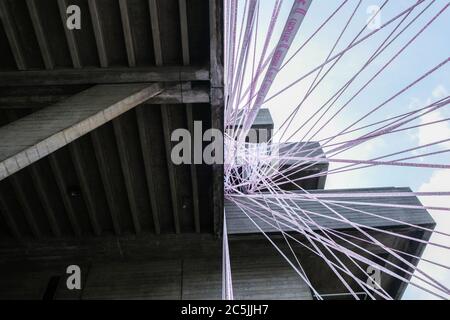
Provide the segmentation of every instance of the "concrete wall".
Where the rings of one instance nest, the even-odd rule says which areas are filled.
[[[80,265],[82,290],[68,290],[66,284],[67,275],[65,271],[67,264],[28,264],[21,267],[16,263],[0,266],[0,299],[42,299],[46,294],[56,299],[221,299],[222,274],[221,259],[201,258],[195,259],[181,259],[142,261],[124,261],[88,263]],[[310,291],[295,272],[280,256],[254,256],[244,257],[240,256],[232,259],[232,274],[235,299],[311,299]],[[59,276],[58,284],[52,289],[52,283]]]

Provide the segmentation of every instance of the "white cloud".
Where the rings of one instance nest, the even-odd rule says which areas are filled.
[[[373,167],[369,169],[351,170],[336,174],[331,174],[327,176],[326,185],[326,189],[336,189],[364,187],[370,187],[374,180],[369,178],[371,173],[372,174],[381,169],[380,167]],[[346,159],[368,160],[374,158],[383,154],[383,150],[387,145],[386,141],[383,138],[380,137],[372,139],[365,142],[359,146],[352,148],[338,156],[336,158],[340,157]],[[330,170],[348,166],[345,164],[330,163]]]
[[[450,170],[436,170],[428,181],[421,186],[419,190],[421,192],[446,191],[450,191]],[[442,284],[448,287],[450,286],[450,270],[421,261],[418,266],[422,270]],[[450,266],[450,250],[429,245],[428,244],[421,258],[423,258],[438,262],[443,265]],[[437,223],[436,230],[449,233],[450,228],[450,216],[448,211],[429,211]],[[429,206],[450,207],[450,197],[438,196],[440,197],[421,197],[420,199],[424,206]],[[409,286],[405,292],[404,299],[434,299],[434,296],[416,287]],[[450,246],[450,237],[442,235],[434,234],[430,237],[430,241],[445,245]],[[428,286],[413,278],[414,282],[429,288]]]
[[[446,138],[450,138],[450,123],[446,121],[427,126],[419,127],[417,132],[414,136],[417,140],[419,145],[423,145],[428,144],[442,140]],[[425,103],[421,103],[419,99],[413,99],[411,106],[416,108],[420,106],[423,106],[431,104],[433,100],[441,99],[449,95],[446,89],[443,85],[438,85],[432,92],[432,97],[428,98]],[[444,115],[441,110],[436,110],[420,117],[420,124],[424,124],[426,123],[433,122],[445,119]],[[450,149],[450,140],[449,142],[443,143],[438,144],[437,146],[443,149]]]
[[[446,97],[448,94],[447,90],[446,89],[443,85],[438,85],[433,91],[432,93],[433,97],[438,98],[438,99]]]
[[[450,138],[450,123],[446,122],[442,122],[431,126],[419,127],[414,137],[417,141],[419,145],[429,144],[443,139]],[[450,170],[435,170],[427,182],[423,183],[418,190],[421,192],[446,191],[450,191]],[[418,267],[444,285],[450,287],[450,271],[441,267],[422,261],[420,261]],[[422,258],[437,262],[450,267],[450,250],[428,245],[423,253]],[[436,230],[447,232],[450,230],[450,214],[446,211],[429,211],[436,222]],[[432,90],[431,96],[424,104],[418,99],[413,99],[411,106],[414,109],[429,104],[433,101],[446,97],[448,93],[446,89],[443,85],[439,85]],[[439,197],[421,197],[420,200],[425,206],[446,207],[450,207],[450,197],[437,196]],[[405,292],[404,299],[435,299],[434,296],[420,289],[410,285]],[[441,120],[445,118],[444,114],[438,110],[421,117],[418,123],[423,124],[429,122]],[[450,246],[450,237],[442,235],[433,234],[429,240],[432,242]],[[450,148],[450,143],[442,143],[437,146],[442,149],[446,149]],[[413,277],[413,281],[431,290],[431,288]]]
[[[441,122],[429,126],[419,127],[417,136],[419,145],[423,145],[428,144],[442,140],[446,138],[450,138],[450,124],[447,122]],[[435,111],[420,117],[420,124],[442,120],[445,118],[441,111]],[[444,149],[450,149],[450,142],[447,142],[436,145]]]

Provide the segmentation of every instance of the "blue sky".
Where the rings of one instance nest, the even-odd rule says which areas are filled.
[[[378,105],[449,56],[450,50],[450,9],[448,9],[410,46],[357,98],[314,139],[326,137],[343,129],[358,117]],[[450,170],[391,167],[375,167],[328,177],[327,188],[369,187],[386,186],[409,186],[415,191],[450,191]],[[394,27],[395,23],[363,44],[351,50],[340,62],[303,105],[301,111],[287,131],[292,133],[324,102],[355,73]],[[268,97],[324,61],[332,46],[358,2],[357,0],[349,0],[343,9],[311,43],[278,75]],[[368,159],[450,137],[450,123],[446,122],[421,129],[415,129],[372,140],[349,152],[344,153],[339,157],[353,159]],[[362,124],[367,124],[416,109],[450,94],[450,65],[448,64],[387,105]],[[436,0],[434,4],[362,74],[335,105],[339,107],[410,39],[448,2],[443,0]],[[314,0],[287,57],[289,57],[338,6],[342,2],[337,0]],[[264,105],[270,109],[276,128],[283,122],[304,95],[312,79],[311,77]],[[372,5],[380,5],[384,1],[364,0],[363,1],[335,53],[346,47],[351,40],[365,24],[369,16],[366,9]],[[415,0],[391,0],[381,12],[381,23],[385,22],[417,1]],[[265,34],[275,0],[263,0],[260,7],[259,21],[264,21],[258,33],[260,37]],[[450,255],[448,250],[439,250],[428,247],[423,256],[450,265]],[[447,105],[439,111],[416,120],[413,124],[418,124],[450,117],[450,106]],[[430,272],[450,288],[450,272],[421,263],[421,267]],[[431,212],[437,223],[437,229],[448,232],[450,228],[450,219],[446,212]],[[285,1],[281,12],[274,39],[278,39],[293,0]],[[449,164],[450,153],[445,153],[440,155],[412,160],[416,162],[441,163]],[[408,287],[404,299],[426,299],[432,297],[419,289]],[[421,199],[423,203],[450,207],[450,199],[440,197],[435,199]],[[450,149],[449,143],[421,150],[420,153]],[[427,1],[412,13],[411,19],[431,1]],[[289,140],[297,141],[303,138],[306,131],[302,132]],[[435,237],[435,241],[450,244],[448,240]],[[257,40],[257,52],[261,46],[262,39]],[[407,153],[401,156],[415,155],[415,153]],[[277,44],[272,40],[271,47]],[[365,29],[364,35],[371,30]]]

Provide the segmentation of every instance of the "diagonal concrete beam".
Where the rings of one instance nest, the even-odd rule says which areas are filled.
[[[99,127],[158,94],[163,90],[160,84],[121,84],[119,85],[98,85],[71,97],[0,128],[0,181],[84,135]]]

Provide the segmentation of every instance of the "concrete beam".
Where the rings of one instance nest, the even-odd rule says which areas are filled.
[[[42,17],[41,18],[39,14],[36,5],[36,0],[27,0],[26,2],[33,26],[38,43],[44,63],[46,69],[53,69],[55,65],[52,56],[41,21]]]
[[[188,22],[187,5],[186,0],[178,0],[179,8],[180,26],[183,60],[183,65],[189,65],[190,63],[189,33]],[[198,188],[197,169],[195,164],[191,164],[190,167],[192,194],[193,201],[194,223],[196,232],[200,233],[200,214],[199,201]],[[194,117],[191,103],[187,103],[186,108],[186,114],[188,129],[190,132],[194,132]],[[191,88],[190,82],[189,84],[188,82],[186,88]],[[186,92],[191,94],[191,89]],[[209,101],[209,91],[208,93],[208,103]]]
[[[211,110],[211,114],[212,128],[218,129],[223,132],[224,128],[224,78],[223,74],[224,70],[223,39],[223,1],[219,0],[209,0],[209,13],[210,35],[210,54]],[[213,164],[213,203],[214,233],[220,236],[222,232],[224,200],[223,173],[223,165],[219,164]]]
[[[97,128],[161,92],[160,84],[130,84],[128,85],[103,85],[95,86],[68,99],[43,109],[12,123],[0,128],[0,181],[11,175]]]
[[[189,89],[185,88],[183,84],[170,86],[166,86],[162,92],[145,102],[146,105],[163,104],[178,104],[201,103],[210,103],[210,95],[209,88],[199,88]],[[21,95],[0,96],[0,109],[39,109],[49,105],[49,104],[53,104],[69,98],[73,95],[72,93],[56,94],[27,95],[25,91]]]
[[[5,32],[13,55],[19,70],[25,70],[27,66],[23,52],[23,49],[19,41],[19,37],[17,29],[14,23],[14,20],[9,9],[8,3],[4,0],[0,0],[0,20],[2,21]]]
[[[184,66],[168,66],[166,67],[128,68],[94,68],[72,69],[42,70],[26,71],[0,72],[0,86],[31,86],[54,85],[97,84],[112,84],[133,83],[156,82],[204,81],[209,81],[209,72],[207,68]]]
[[[161,45],[160,32],[159,23],[158,10],[157,1],[155,0],[149,0],[149,7],[151,22],[152,35],[155,57],[155,64],[160,67],[163,63],[162,50]]]
[[[94,34],[96,41],[97,49],[99,57],[100,65],[103,69],[104,68],[108,67],[108,59],[106,50],[103,30],[101,22],[99,15],[99,11],[97,3],[95,0],[88,0],[89,9],[93,28]]]
[[[122,22],[122,26],[123,30],[126,49],[127,53],[128,63],[130,67],[136,67],[136,60],[134,47],[132,31],[131,27],[129,14],[128,10],[127,1],[125,0],[119,0],[119,4]]]
[[[354,223],[374,228],[386,228],[401,227],[412,228],[408,224],[423,226],[429,228],[433,228],[434,221],[426,209],[412,209],[385,207],[357,204],[333,204],[332,208],[346,218]],[[385,188],[350,189],[332,190],[308,190],[309,193],[315,195],[322,195],[322,200],[329,200],[352,201],[360,203],[368,202],[381,204],[385,203],[403,205],[422,206],[417,197],[407,195],[412,191],[408,188],[387,187]],[[316,201],[306,201],[297,199],[292,201],[298,204],[296,205],[307,212],[317,213],[318,215],[310,214],[310,216],[318,225],[335,230],[348,230],[351,226],[347,223],[339,220],[335,213],[322,204]],[[230,236],[252,234],[262,236],[259,230],[238,207],[229,201],[225,201],[225,206],[227,214],[227,222],[228,232]],[[279,233],[279,231],[270,219],[273,217],[265,211],[261,211],[255,204],[248,200],[248,206],[259,211],[261,216],[252,215],[255,221],[265,233]],[[299,233],[293,230],[297,227],[285,222],[281,223],[281,229],[286,232]],[[404,192],[406,196],[396,197],[387,197],[383,196],[382,192]],[[330,194],[330,197],[324,198],[327,193],[331,194],[335,193],[344,194],[348,194],[350,198],[333,198]],[[375,194],[380,193],[379,196],[368,197],[363,195],[356,197],[350,197],[356,193],[370,193]],[[268,204],[273,211],[279,209],[277,205],[273,201]],[[291,193],[303,194],[301,191]],[[311,229],[317,229],[314,225]],[[361,211],[368,212],[363,214]]]
[[[81,61],[77,42],[75,37],[75,33],[71,30],[66,27],[66,22],[67,18],[66,9],[68,6],[67,0],[58,0],[58,7],[61,18],[61,20],[65,34],[69,51],[71,56],[72,61],[74,68],[81,68]]]
[[[162,92],[156,96],[148,100],[145,104],[176,104],[209,103],[210,99],[209,89],[205,88],[187,89],[183,88],[181,84],[176,86],[168,87]]]

